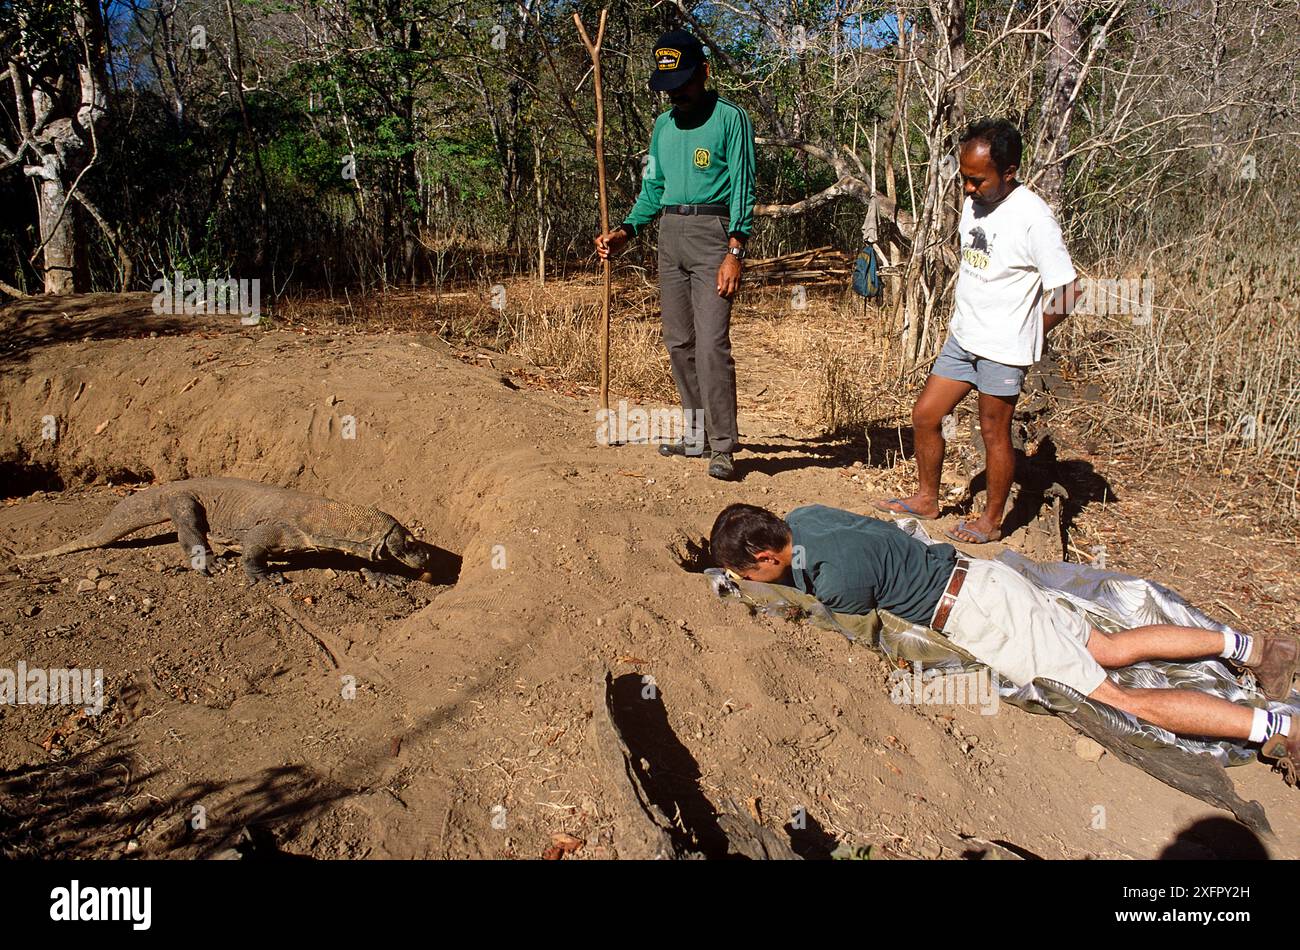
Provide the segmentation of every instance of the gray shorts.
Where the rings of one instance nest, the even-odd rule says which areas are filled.
[[[964,349],[950,333],[931,370],[932,375],[969,383],[977,388],[979,392],[997,396],[1015,396],[1020,394],[1028,367],[1008,365],[978,356]]]

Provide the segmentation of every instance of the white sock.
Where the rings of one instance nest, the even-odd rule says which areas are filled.
[[[1230,631],[1223,632],[1224,644],[1220,657],[1244,664],[1251,654],[1253,647],[1253,636],[1237,633]]]
[[[1257,708],[1253,710],[1252,727],[1247,741],[1253,743],[1263,743],[1275,735],[1280,734],[1290,736],[1292,720],[1289,715]]]

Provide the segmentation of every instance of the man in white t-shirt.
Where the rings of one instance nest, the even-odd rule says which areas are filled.
[[[1000,538],[1003,516],[1016,462],[1011,439],[1011,419],[1028,367],[1041,357],[1045,334],[1067,317],[1079,292],[1076,273],[1049,205],[1015,179],[1022,153],[1021,134],[1007,120],[980,120],[967,127],[960,140],[960,168],[966,197],[960,221],[961,259],[949,336],[913,409],[914,441],[920,489],[910,497],[879,500],[874,506],[881,511],[930,519],[939,517],[939,483],[945,448],[941,422],[972,389],[978,388],[980,427],[986,450],[987,505],[984,512],[945,532],[953,539],[968,543],[985,543]],[[1052,291],[1051,300],[1044,306],[1044,290]]]

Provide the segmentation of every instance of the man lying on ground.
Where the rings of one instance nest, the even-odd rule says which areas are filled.
[[[1124,667],[1143,660],[1194,660],[1219,657],[1251,670],[1266,698],[1283,701],[1289,694],[1300,656],[1300,643],[1289,637],[1272,638],[1174,625],[1152,625],[1105,634],[1001,561],[961,557],[951,544],[928,545],[889,522],[819,505],[796,508],[784,520],[764,508],[734,503],[718,514],[709,543],[714,563],[748,580],[794,586],[839,613],[866,614],[877,607],[940,633],[1017,687],[1043,676],[1179,735],[1230,739],[1262,744],[1261,755],[1300,767],[1300,724],[1287,715],[1241,705],[1192,689],[1122,687],[1108,679],[1105,669]]]

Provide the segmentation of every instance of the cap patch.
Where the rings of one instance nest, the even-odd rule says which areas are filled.
[[[677,68],[682,55],[681,51],[673,48],[664,47],[655,50],[656,62],[657,69],[662,70],[673,70]]]

